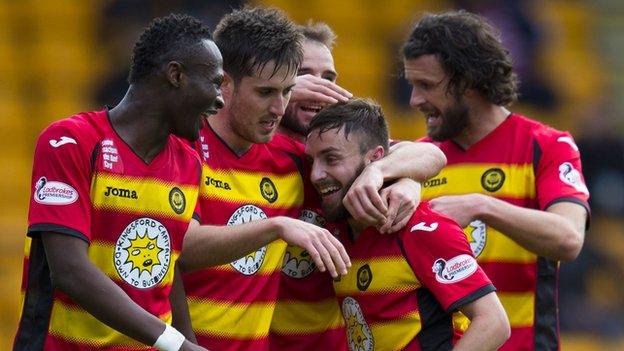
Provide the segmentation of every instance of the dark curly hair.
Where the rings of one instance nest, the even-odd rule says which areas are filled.
[[[508,50],[504,48],[501,42],[499,33],[481,16],[463,10],[434,14],[426,14],[421,20],[417,22],[402,49],[404,59],[408,60],[431,54],[436,55],[449,80],[446,90],[459,97],[468,89],[473,89],[479,92],[491,103],[502,106],[509,105],[517,99],[517,79],[512,67],[512,63]]]
[[[251,76],[255,70],[260,70],[272,60],[276,63],[273,75],[282,67],[286,66],[289,73],[296,73],[303,59],[303,50],[301,44],[303,37],[294,23],[289,20],[284,13],[275,8],[245,7],[243,9],[235,10],[223,17],[216,27],[214,34],[215,42],[223,55],[223,70],[237,82],[244,76]]]
[[[384,114],[379,104],[369,99],[354,98],[344,102],[340,102],[322,109],[310,122],[309,131],[319,130],[319,135],[330,130],[339,130],[344,125],[345,135],[348,140],[349,134],[356,133],[361,136],[359,147],[361,154],[365,153],[378,145],[382,146],[387,153],[389,146],[389,135],[388,128]]]
[[[167,16],[154,19],[143,32],[134,47],[131,65],[128,80],[130,84],[141,82],[149,76],[157,71],[157,69],[171,60],[183,58],[193,55],[200,46],[197,44],[206,39],[213,40],[209,28],[205,26],[198,20],[191,16],[180,14],[171,14]]]

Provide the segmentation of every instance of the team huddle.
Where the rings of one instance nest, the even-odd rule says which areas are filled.
[[[517,99],[517,84],[511,60],[495,29],[480,16],[461,11],[425,15],[416,23],[402,49],[404,75],[412,90],[410,105],[424,114],[428,136],[416,142],[391,140],[382,108],[370,99],[356,97],[337,84],[332,51],[335,35],[325,23],[295,24],[276,8],[246,7],[225,15],[212,32],[194,17],[176,14],[153,20],[134,46],[126,96],[115,107],[75,115],[52,124],[40,134],[35,150],[22,290],[24,303],[13,350],[351,350],[559,350],[557,283],[559,261],[573,260],[581,250],[589,214],[588,193],[581,171],[580,154],[571,136],[506,109]]]

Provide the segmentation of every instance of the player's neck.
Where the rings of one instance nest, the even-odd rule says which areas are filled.
[[[468,125],[460,134],[460,135],[453,139],[456,143],[467,149],[484,138],[506,120],[510,113],[511,112],[504,107],[490,104],[482,104],[484,105],[471,106],[469,114],[469,121]]]
[[[112,127],[120,137],[133,151],[133,152],[147,163],[151,162],[162,150],[166,144],[168,139],[170,128],[166,119],[163,113],[153,102],[158,98],[147,89],[139,89],[131,85],[126,94],[119,104],[109,111],[110,120]]]
[[[236,154],[241,157],[244,154],[252,147],[253,143],[240,136],[234,129],[234,127],[231,122],[230,112],[227,106],[218,111],[218,113],[208,118],[208,122],[210,126],[220,139]]]
[[[367,227],[367,226],[361,223],[357,222],[354,218],[350,217],[347,220],[349,226],[350,232],[350,237],[354,243],[357,240],[361,234]]]
[[[278,128],[278,132],[290,138],[305,144],[305,140],[306,136],[298,133],[280,124]]]

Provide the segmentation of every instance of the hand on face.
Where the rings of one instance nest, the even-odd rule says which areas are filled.
[[[292,91],[290,102],[298,102],[311,101],[319,103],[322,105],[334,104],[340,101],[346,101],[353,96],[351,93],[329,80],[309,74],[304,74],[306,75],[297,76],[295,85]]]
[[[388,220],[388,208],[379,193],[379,189],[383,186],[383,175],[379,169],[369,164],[355,180],[347,192],[343,199],[343,205],[356,221],[367,226],[374,226],[379,227],[385,224]]]

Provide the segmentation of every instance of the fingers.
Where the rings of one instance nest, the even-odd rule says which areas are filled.
[[[400,208],[402,204],[402,201],[393,197],[390,197],[388,203],[387,221],[379,228],[379,232],[383,234],[390,233],[390,230],[394,223]]]
[[[306,100],[334,104],[340,101],[346,101],[353,96],[349,91],[326,79],[324,79],[308,74],[304,75],[298,77],[291,98],[291,102],[298,101],[304,101]]]
[[[362,192],[355,190],[353,192],[350,190],[343,200],[343,204],[356,221],[375,226],[382,223],[385,223],[387,209],[378,193],[375,191],[371,197],[367,196],[367,192]],[[376,203],[381,209],[375,206]]]
[[[336,277],[347,274],[347,269],[352,265],[343,245],[332,235],[326,229],[318,228],[321,232],[312,242],[313,249],[308,251],[319,268],[320,271],[328,271],[332,277]]]

